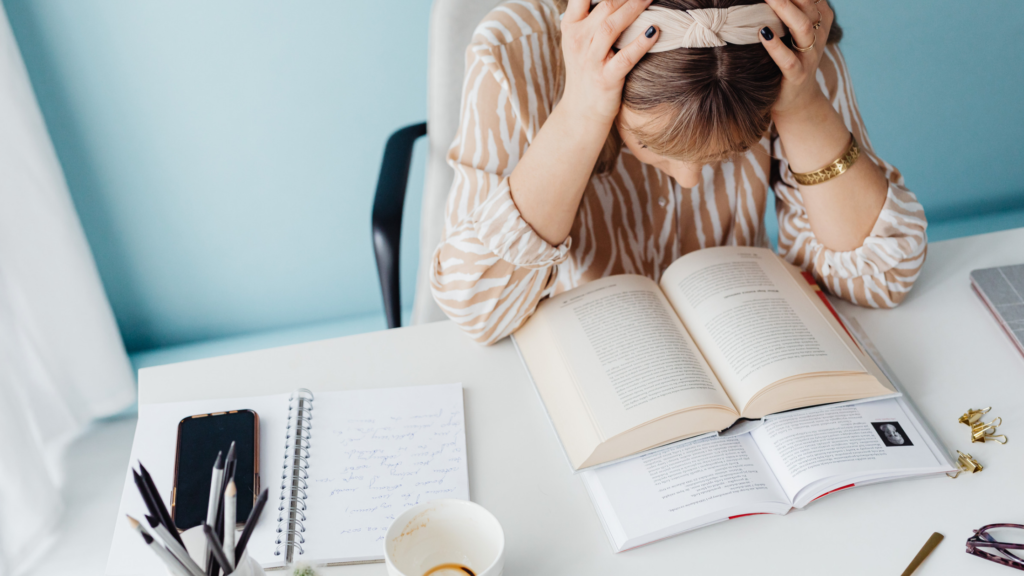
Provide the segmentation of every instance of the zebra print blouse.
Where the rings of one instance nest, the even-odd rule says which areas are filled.
[[[569,237],[560,246],[549,245],[523,220],[510,195],[509,176],[557,102],[561,91],[561,52],[558,43],[559,13],[543,0],[510,0],[497,7],[479,24],[467,52],[459,131],[447,155],[456,175],[447,201],[445,232],[433,258],[430,274],[432,293],[443,311],[477,341],[490,344],[517,330],[531,315],[542,299],[604,276],[626,273],[645,275],[657,281],[672,261],[693,250],[722,245],[769,246],[764,221],[769,182],[773,182],[779,226],[778,251],[786,260],[811,272],[828,291],[858,305],[883,308],[894,307],[904,298],[918,275],[926,253],[926,221],[923,209],[897,169],[875,155],[861,118],[843,56],[836,46],[828,46],[817,73],[817,81],[862,147],[863,155],[881,167],[889,183],[885,205],[864,245],[850,251],[831,251],[816,240],[778,135],[773,131],[747,152],[704,167],[700,185],[684,189],[662,171],[640,162],[624,147],[612,172],[590,178]]]

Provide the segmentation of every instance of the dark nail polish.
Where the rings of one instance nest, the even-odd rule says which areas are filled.
[[[655,35],[656,31],[655,26],[651,26],[646,30],[645,35],[647,38],[651,38]]]
[[[766,26],[760,30],[761,35],[766,41],[770,41],[774,38],[774,34],[770,28]]]

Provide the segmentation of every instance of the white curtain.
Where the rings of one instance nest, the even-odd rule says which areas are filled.
[[[93,419],[123,410],[135,400],[134,378],[108,302],[4,10],[0,4],[0,576],[22,573],[45,552],[61,514],[60,449]],[[111,522],[113,517],[96,521]]]

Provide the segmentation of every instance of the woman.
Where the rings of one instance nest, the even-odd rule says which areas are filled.
[[[446,313],[478,341],[490,344],[513,332],[528,319],[542,299],[600,277],[623,273],[643,274],[656,280],[675,259],[695,249],[723,245],[769,245],[763,225],[768,188],[775,190],[780,253],[788,261],[810,271],[830,292],[862,306],[895,307],[911,288],[926,254],[924,211],[895,168],[874,155],[858,111],[842,55],[835,44],[841,34],[826,0],[697,0],[605,0],[591,7],[588,0],[570,0],[560,8],[539,0],[513,0],[500,5],[479,25],[468,51],[460,129],[448,157],[457,172],[447,206],[446,232],[434,256],[431,279],[435,299]]]

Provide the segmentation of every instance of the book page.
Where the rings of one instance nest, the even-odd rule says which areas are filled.
[[[623,549],[652,541],[731,516],[762,512],[784,513],[790,508],[789,501],[748,433],[736,436],[711,438],[657,449],[625,461],[581,473],[616,548]]]
[[[778,381],[802,374],[826,372],[865,372],[864,368],[850,352],[792,276],[770,249],[750,247],[719,247],[696,251],[681,258],[668,268],[661,282],[662,288],[737,407],[742,411],[750,400],[761,390]]]
[[[439,385],[317,393],[314,403],[305,528],[304,561],[314,563],[370,561],[383,559],[383,540],[390,523],[406,509],[421,502],[444,498],[469,499],[462,388],[459,384]]]
[[[576,289],[550,298],[535,314],[555,335],[555,339],[589,408],[595,424],[605,439],[679,410],[706,405],[726,406],[733,411],[732,404],[683,326],[654,282],[641,276],[623,275],[596,280]]]
[[[943,468],[946,464],[939,461],[913,419],[895,398],[871,402],[777,415],[767,418],[759,429],[752,432],[752,436],[790,498],[797,502],[800,491],[822,481],[843,484],[908,474],[908,472]]]

